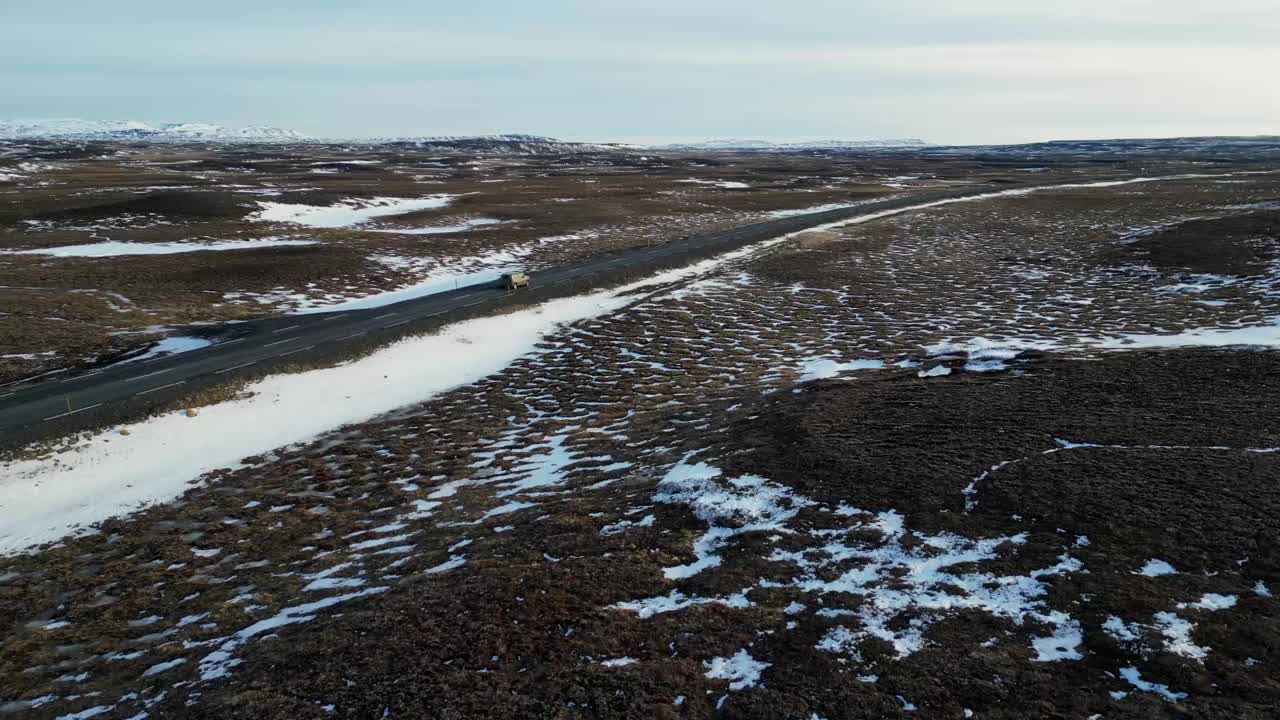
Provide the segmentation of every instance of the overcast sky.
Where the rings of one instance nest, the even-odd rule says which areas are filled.
[[[916,137],[939,143],[1021,142],[1047,139],[1222,134],[1280,134],[1280,0],[362,0],[0,0],[0,119],[70,117],[276,125],[323,137],[524,132],[578,139],[653,141],[732,137],[774,139]]]

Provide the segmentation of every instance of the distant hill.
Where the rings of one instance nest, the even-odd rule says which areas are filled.
[[[1148,157],[1156,158],[1173,156],[1202,159],[1206,161],[1226,160],[1235,161],[1273,161],[1280,158],[1280,136],[1205,136],[1199,137],[1145,138],[1080,140],[1062,140],[1010,145],[933,146],[922,149],[921,156],[944,157],[971,157],[995,160],[1010,159],[1020,161],[1040,159],[1086,159],[1093,162],[1100,162],[1123,158]]]
[[[0,121],[0,141],[31,140],[85,142],[300,144],[404,146],[444,154],[477,155],[555,155],[636,153],[646,151],[665,151],[792,153],[820,154],[869,152],[878,154],[898,152],[937,157],[971,156],[996,160],[1075,157],[1096,160],[1119,157],[1175,155],[1211,159],[1280,158],[1280,136],[1240,137],[1225,136],[1081,140],[1062,140],[1011,145],[939,145],[913,138],[777,142],[749,139],[723,139],[645,147],[625,144],[576,142],[529,134],[503,134],[464,136],[407,136],[348,138],[315,138],[290,129],[262,126],[236,128],[201,122],[154,124],[137,121],[105,121],[74,119]]]
[[[516,154],[539,155],[603,152],[630,152],[632,148],[624,145],[571,142],[550,137],[520,134],[501,134],[497,135],[420,137],[361,139],[350,141],[361,144],[384,144],[401,145],[447,153],[480,154]]]
[[[91,142],[218,143],[296,143],[409,146],[446,153],[539,155],[631,151],[630,146],[571,142],[549,137],[523,134],[510,134],[467,136],[421,136],[360,138],[313,138],[293,130],[263,126],[236,128],[206,123],[174,123],[154,125],[138,121],[103,121],[72,119],[51,119],[27,121],[0,121],[0,140],[59,140]]]
[[[661,146],[663,150],[713,152],[717,151],[777,153],[790,152],[822,155],[866,152],[878,154],[904,153],[919,157],[967,157],[997,162],[1025,162],[1039,159],[1069,160],[1074,159],[1101,162],[1124,158],[1145,157],[1155,158],[1172,156],[1210,161],[1274,160],[1280,158],[1280,136],[1206,136],[1200,137],[1147,138],[1080,140],[1058,140],[1034,143],[999,145],[938,145],[914,139],[841,141],[837,140],[789,143],[777,143],[755,140],[719,140]]]
[[[778,143],[760,140],[740,139],[721,139],[698,142],[663,145],[660,149],[681,150],[728,150],[774,152],[786,152],[808,150],[845,150],[887,148],[914,148],[929,147],[930,143],[918,139],[908,138],[894,139],[830,140]]]

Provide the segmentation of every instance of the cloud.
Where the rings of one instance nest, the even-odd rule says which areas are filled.
[[[740,0],[563,1],[521,4],[480,0],[458,5],[386,0],[355,4],[327,0],[193,4],[137,0],[127,3],[27,4],[10,13],[0,34],[0,71],[9,111],[22,115],[120,116],[290,125],[314,134],[384,134],[479,131],[492,128],[600,138],[628,136],[757,135],[762,137],[908,135],[944,142],[1015,141],[1071,135],[1275,132],[1280,95],[1270,91],[1269,68],[1280,67],[1280,4],[1250,0],[1213,4],[1175,0],[1085,0],[1051,4],[1006,0],[901,0],[893,4],[860,0],[796,0],[786,3]]]

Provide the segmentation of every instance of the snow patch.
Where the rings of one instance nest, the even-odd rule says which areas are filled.
[[[717,604],[739,609],[753,606],[745,593],[737,593],[725,598],[688,597],[678,590],[673,590],[667,595],[632,601],[623,601],[611,606],[610,608],[635,612],[640,619],[645,619],[654,615],[678,611],[691,606],[711,604]]]
[[[831,378],[843,372],[854,370],[883,369],[885,365],[884,361],[871,359],[858,359],[842,362],[827,358],[810,358],[801,362],[799,369],[801,373],[800,382],[805,382],[813,380]]]
[[[1231,608],[1235,606],[1238,599],[1236,595],[1231,595],[1212,593],[1205,593],[1200,600],[1193,603],[1180,603],[1176,606],[1180,609],[1196,609],[1214,611],[1222,610]]]
[[[1056,564],[1021,576],[998,576],[981,570],[978,563],[997,560],[1027,539],[1022,535],[972,539],[946,533],[930,536],[910,531],[902,514],[889,510],[873,513],[843,506],[827,511],[837,518],[859,518],[843,531],[806,532],[802,538],[820,542],[803,550],[775,550],[765,559],[790,567],[790,581],[760,580],[759,586],[787,587],[822,596],[820,617],[856,617],[859,625],[831,627],[817,645],[819,649],[860,658],[860,644],[871,637],[890,643],[899,659],[922,649],[927,627],[950,611],[981,610],[1021,625],[1030,622],[1051,628],[1051,634],[1032,641],[1039,661],[1079,660],[1083,634],[1079,623],[1064,612],[1044,608],[1045,578],[1084,570],[1082,562],[1064,553]],[[684,579],[721,564],[720,552],[739,534],[761,531],[796,534],[787,524],[803,508],[817,504],[782,485],[754,475],[726,477],[718,467],[686,458],[670,469],[658,486],[657,502],[686,504],[709,528],[693,543],[694,562],[665,569],[668,579]],[[689,598],[677,589],[665,596],[619,604],[613,607],[632,610],[645,617],[714,601],[730,605],[740,596],[746,604],[748,588],[731,598]],[[803,612],[804,605],[794,602],[785,608],[788,614]],[[858,597],[850,608],[839,607],[840,598]],[[965,568],[965,573],[949,571],[952,567]]]
[[[1194,628],[1194,624],[1172,613],[1166,612],[1157,612],[1153,617],[1157,627],[1164,640],[1164,649],[1175,654],[1201,661],[1208,653],[1208,649],[1198,645],[1194,641],[1192,635]]]
[[[272,616],[256,622],[243,628],[221,643],[218,649],[201,659],[199,665],[201,681],[208,681],[226,677],[234,667],[242,662],[232,654],[239,648],[257,636],[291,624],[304,623],[313,620],[319,611],[340,603],[387,591],[389,587],[371,587],[356,592],[337,595],[312,602],[284,608]]]
[[[709,524],[709,529],[694,545],[695,562],[667,568],[663,572],[668,579],[687,578],[722,562],[717,552],[734,536],[752,532],[785,530],[785,523],[812,501],[792,495],[790,489],[757,476],[749,475],[722,479],[720,469],[701,463],[691,464],[682,461],[670,469],[658,486],[656,502],[688,505],[696,517]]]
[[[656,519],[654,515],[650,514],[637,521],[624,520],[605,526],[600,530],[600,534],[606,536],[617,534],[634,527],[652,527]]]
[[[938,377],[950,375],[952,371],[951,368],[944,365],[937,365],[926,370],[921,370],[917,372],[917,376],[921,378]]]
[[[289,223],[316,228],[334,228],[355,226],[375,218],[392,216],[444,207],[450,204],[457,195],[447,194],[439,194],[420,198],[379,197],[368,199],[347,199],[328,206],[320,206],[259,201],[260,211],[249,216],[252,221]]]
[[[476,218],[467,220],[459,224],[410,228],[385,228],[367,229],[368,232],[408,235],[430,235],[455,233],[481,227],[501,224],[505,221],[489,218]]]
[[[1120,669],[1121,676],[1139,691],[1154,693],[1171,702],[1179,702],[1187,697],[1186,693],[1172,692],[1167,685],[1147,681],[1143,680],[1137,668],[1132,666]]]
[[[1151,559],[1140,569],[1135,573],[1149,577],[1155,577],[1174,574],[1177,572],[1170,564],[1165,561],[1157,559]]]
[[[957,356],[965,356],[967,360],[964,369],[969,372],[993,372],[1007,369],[1007,362],[1028,350],[1050,350],[1056,348],[1058,344],[1047,341],[1036,341],[1021,339],[1007,339],[995,340],[979,336],[966,341],[959,342],[950,340],[924,347],[928,357]]]
[[[1127,334],[1093,340],[1091,344],[1104,349],[1130,350],[1148,348],[1221,347],[1246,346],[1273,348],[1280,348],[1280,316],[1269,318],[1269,324],[1248,327],[1228,328],[1200,328],[1172,334]]]
[[[708,185],[718,187],[724,189],[746,189],[750,187],[747,183],[738,181],[723,181],[705,180],[693,178],[676,181],[682,183],[691,184]]]
[[[230,251],[282,247],[316,245],[317,241],[263,238],[242,240],[145,243],[122,241],[106,241],[94,243],[14,251],[0,251],[4,254],[19,255],[43,255],[66,258],[74,257],[95,258],[138,255],[161,255],[208,251]]]
[[[704,662],[705,676],[711,679],[729,680],[729,690],[736,691],[752,687],[758,684],[761,673],[771,664],[758,661],[754,658],[744,649],[732,656],[724,657],[716,657]]]
[[[1083,634],[1079,623],[1063,614],[1054,612],[1054,619],[1057,623],[1053,635],[1046,637],[1037,637],[1032,640],[1032,646],[1037,654],[1034,661],[1043,662],[1069,660],[1079,660],[1083,657],[1079,651],[1079,647],[1083,642]]]
[[[147,677],[159,674],[185,663],[186,658],[177,658],[172,660],[155,664],[143,672],[143,677]]]

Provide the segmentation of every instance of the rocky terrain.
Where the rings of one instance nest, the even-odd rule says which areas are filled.
[[[621,289],[613,309],[548,332],[531,351],[481,380],[421,397],[405,396],[405,408],[208,473],[173,500],[0,560],[0,711],[28,717],[799,718],[1272,718],[1280,697],[1280,177],[1263,165],[1199,168],[1180,179],[1123,183],[1118,178],[1185,168],[1064,163],[1034,175],[1076,186],[1018,192],[1029,183],[1006,166],[770,156],[576,157],[571,168],[547,160],[427,168],[427,161],[362,154],[377,161],[365,197],[425,197],[401,189],[428,172],[430,194],[455,194],[449,204],[393,221],[396,228],[492,218],[504,224],[458,232],[471,257],[566,233],[575,242],[538,244],[522,263],[771,213],[983,180],[1016,192],[820,229],[707,264],[697,275],[665,276]],[[307,303],[363,293],[414,276],[359,276],[357,256],[411,251],[430,235],[380,240],[371,231],[312,227],[287,236],[320,245],[189,254],[210,260],[144,270],[152,282],[122,285],[141,266],[105,271],[16,254],[4,269],[30,288],[82,275],[148,309],[178,307],[182,299],[198,296],[166,284],[180,266],[217,301],[185,300],[186,319],[294,307],[302,299],[258,301],[277,287],[304,294]],[[124,160],[82,160],[34,202],[9,205],[7,249],[33,249],[85,241],[67,224],[121,217],[69,202],[93,161],[116,174]],[[353,193],[348,175],[338,191],[275,188],[286,174],[266,158],[237,158],[258,169],[243,202],[330,207]],[[183,227],[219,224],[218,239],[250,239],[252,219],[182,195]],[[268,278],[302,265],[297,277],[254,285],[238,269],[261,263]],[[147,183],[169,157],[131,160]],[[156,190],[119,194],[154,211]],[[463,332],[443,339],[482,349],[484,337]],[[533,322],[537,307],[507,315],[507,323]],[[171,235],[129,236],[137,242],[175,242]]]
[[[1069,159],[1055,165],[995,166],[971,159],[924,161],[911,155],[814,157],[745,153],[654,153],[608,148],[547,148],[536,138],[522,137],[485,145],[480,139],[400,142],[369,145],[124,144],[93,141],[0,141],[0,368],[0,384],[90,367],[137,355],[167,336],[192,336],[205,324],[340,307],[346,303],[452,285],[512,268],[535,269],[616,249],[651,244],[785,214],[945,189],[990,185],[999,188],[1203,169],[1177,161],[1096,164]]]

